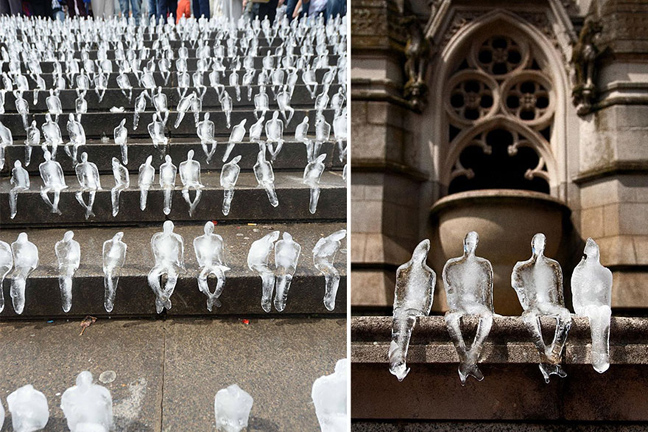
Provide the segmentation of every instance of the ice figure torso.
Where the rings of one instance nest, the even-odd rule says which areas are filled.
[[[181,256],[183,252],[182,241],[181,237],[178,234],[172,233],[168,235],[164,233],[156,233],[152,238],[151,242],[155,257],[155,262],[156,266],[164,268],[175,267],[182,268],[181,260]]]
[[[278,274],[285,273],[292,274],[295,272],[301,250],[301,247],[298,243],[294,242],[292,236],[284,232],[283,239],[277,242],[275,246],[275,266],[276,264]]]
[[[489,305],[492,301],[491,299],[492,283],[492,267],[489,261],[483,258],[472,255],[466,255],[459,258],[455,258],[448,261],[444,270],[444,279],[446,287],[448,306],[452,309],[463,310],[470,309],[471,304]]]
[[[194,247],[199,266],[204,267],[211,267],[215,265],[223,265],[223,240],[221,236],[213,233],[211,234],[206,234],[195,239],[194,243]]]
[[[534,309],[543,304],[563,304],[562,291],[562,273],[559,263],[554,260],[541,255],[530,259],[515,266],[513,273],[514,282],[513,286],[516,291],[521,304],[524,309]]]
[[[179,169],[181,180],[184,186],[189,187],[202,187],[200,176],[200,163],[195,160],[188,160],[183,162],[179,164]]]
[[[86,371],[79,374],[76,381],[76,385],[66,390],[61,397],[61,407],[66,417],[68,426],[71,432],[108,432],[112,426],[113,421],[112,402],[112,398],[109,390],[104,387],[92,383],[92,375]]]
[[[397,315],[399,310],[413,312],[422,315],[428,315],[432,307],[434,290],[436,279],[436,275],[432,269],[426,264],[427,254],[429,247],[429,243],[424,243],[416,248],[413,254],[412,259],[398,268],[396,275],[396,284],[394,298],[394,314]]]
[[[63,170],[58,162],[50,160],[47,160],[39,165],[39,171],[44,184],[48,187],[55,189],[63,189],[67,188],[64,178]]]
[[[68,241],[60,241],[56,243],[55,250],[59,265],[59,269],[78,269],[80,262],[80,246],[78,242],[72,239]]]
[[[341,359],[336,364],[334,373],[330,375],[325,375],[317,378],[313,384],[311,395],[320,427],[322,432],[345,432],[349,430],[349,418],[347,412],[347,394],[348,372],[349,367],[347,359]]]
[[[99,173],[96,164],[89,162],[83,162],[78,164],[75,170],[77,175],[78,181],[82,190],[88,190],[92,191],[101,190],[101,187]]]

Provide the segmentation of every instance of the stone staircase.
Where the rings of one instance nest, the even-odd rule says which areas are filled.
[[[167,96],[170,115],[164,131],[170,142],[164,149],[154,147],[146,129],[155,112],[150,99],[135,131],[133,125],[135,98],[143,91],[133,73],[128,75],[134,88],[131,102],[120,90],[113,72],[101,104],[92,87],[85,96],[89,111],[81,116],[88,143],[80,148],[99,169],[103,189],[97,192],[93,210],[96,216],[86,220],[85,212],[73,195],[80,190],[71,160],[60,145],[56,159],[63,168],[69,188],[61,192],[60,215],[51,213],[39,195],[42,182],[37,170],[44,153],[34,146],[29,167],[31,190],[19,193],[17,217],[10,219],[9,198],[11,171],[16,160],[25,161],[25,130],[12,93],[7,92],[1,122],[12,131],[14,144],[6,148],[6,164],[0,174],[0,240],[11,244],[23,230],[39,250],[40,264],[27,280],[25,312],[18,316],[11,305],[9,273],[2,287],[6,304],[0,316],[0,335],[7,336],[0,360],[17,366],[0,385],[0,400],[20,385],[32,382],[49,398],[53,431],[66,430],[58,404],[63,379],[71,385],[76,374],[87,368],[97,377],[104,369],[116,370],[118,379],[107,385],[117,403],[135,399],[134,386],[148,381],[150,394],[141,397],[142,412],[134,417],[131,409],[117,419],[118,430],[156,431],[169,430],[213,430],[213,396],[217,390],[236,381],[256,399],[251,430],[317,430],[317,421],[310,400],[309,383],[322,374],[332,373],[336,360],[346,356],[346,239],[334,265],[342,275],[334,311],[330,312],[323,305],[325,281],[313,264],[312,250],[319,239],[346,227],[346,185],[333,136],[321,149],[327,154],[317,213],[309,213],[309,187],[301,181],[307,161],[305,144],[294,141],[295,128],[307,114],[310,118],[309,135],[315,137],[315,102],[299,76],[290,105],[296,110],[290,124],[284,127],[285,145],[273,164],[279,207],[271,207],[264,189],[257,186],[253,170],[259,146],[247,139],[235,146],[230,158],[241,154],[241,171],[229,215],[222,214],[223,190],[219,182],[222,159],[230,133],[216,93],[205,73],[206,90],[199,119],[208,111],[216,127],[217,151],[208,165],[190,110],[177,130],[174,126],[179,98],[174,65],[167,85],[159,72],[154,78]],[[247,267],[247,255],[251,244],[273,230],[290,233],[302,249],[284,312],[261,310],[261,278]],[[155,297],[145,278],[155,263],[149,242],[165,220],[172,220],[184,241],[185,273],[181,274],[171,300],[174,307],[158,316],[155,311]],[[215,233],[223,237],[228,270],[220,307],[208,312],[205,297],[197,288],[198,267],[192,244],[208,220],[216,223]],[[188,150],[194,150],[205,188],[196,211],[191,218],[177,177],[171,214],[163,214],[163,191],[158,185],[159,167],[168,153],[176,166],[186,159]],[[67,314],[62,310],[54,245],[70,229],[81,246],[81,264],[73,279],[72,308]],[[128,250],[118,286],[114,309],[109,315],[103,306],[102,244],[120,230]],[[124,118],[128,129],[128,165],[131,186],[121,193],[119,215],[112,217],[110,190],[114,185],[110,159],[122,157],[120,147],[113,142],[113,131]],[[19,368],[14,359],[27,356],[21,335],[30,330],[38,334],[39,359],[51,368],[49,380],[30,371],[44,368]],[[212,371],[211,376],[187,378],[200,390],[188,399],[182,384],[164,390],[166,364],[171,361],[185,371]],[[244,365],[219,375],[219,366],[205,351],[196,352],[195,335],[207,337],[226,362],[230,345]],[[246,131],[255,123],[254,102],[247,99],[248,86],[241,86],[241,101],[237,101],[234,87],[225,86],[233,101],[231,127],[247,118]],[[152,154],[157,179],[149,192],[146,211],[139,210],[138,168]],[[29,122],[35,120],[39,129],[45,121],[47,91],[40,91],[34,106],[32,90],[22,94],[29,103]],[[153,353],[143,353],[141,336],[133,339],[129,333],[140,321],[163,345]],[[75,112],[76,90],[59,91],[64,113],[57,120],[66,143],[68,114]],[[282,41],[277,36],[271,48],[262,31],[259,35],[259,56],[275,50]],[[78,322],[88,314],[99,319],[79,338]],[[53,84],[53,62],[40,62],[48,90]],[[175,325],[183,326],[183,337],[175,336],[172,356],[165,343]],[[189,44],[188,72],[191,76],[197,68],[196,52]],[[309,340],[309,334],[328,338],[321,352]],[[305,351],[297,356],[277,347],[293,343]],[[269,85],[270,108],[265,117],[268,121],[278,106]],[[270,383],[250,365],[265,363],[262,374],[276,375]],[[227,341],[203,332],[227,328]],[[225,56],[221,83],[227,84],[230,60]],[[298,381],[299,392],[289,385],[287,395],[277,383]],[[265,330],[254,339],[246,336],[256,323]],[[150,356],[150,362],[129,363],[128,356]],[[331,98],[341,87],[336,77],[328,92]],[[152,48],[156,36],[146,32],[144,45]],[[328,123],[333,124],[334,110],[326,109],[323,113]],[[336,65],[339,56],[330,54],[329,65]],[[92,60],[98,56],[94,43],[89,53]],[[116,68],[115,51],[106,52]],[[280,403],[295,404],[283,413]],[[9,72],[8,63],[0,63],[1,72]],[[315,71],[320,83],[326,70]],[[22,73],[28,76],[28,65],[21,63]],[[256,58],[255,67],[262,68],[262,57]],[[112,107],[124,107],[124,112],[111,112]],[[255,80],[251,94],[260,92]],[[170,41],[176,50],[181,42]],[[151,57],[161,53],[151,49]]]

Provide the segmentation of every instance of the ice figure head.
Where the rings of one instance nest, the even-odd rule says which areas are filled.
[[[467,233],[464,239],[464,253],[468,255],[474,255],[479,241],[479,237],[476,231],[472,231]]]
[[[51,153],[47,150],[46,149],[43,153],[43,157],[46,162],[50,161],[51,159]]]
[[[538,233],[533,236],[531,244],[533,256],[542,256],[544,253],[546,241],[546,239],[545,235],[541,233]]]
[[[334,373],[317,378],[313,384],[311,395],[320,427],[322,432],[343,432],[349,430],[349,419],[347,413],[347,403],[348,363],[348,359],[341,359],[336,364]]]
[[[204,121],[206,121],[210,119],[210,113],[208,112],[207,111],[204,115]]]
[[[24,232],[23,232],[18,235],[16,242],[20,244],[24,244],[28,242],[28,235]]]
[[[88,156],[87,152],[83,152],[81,155],[81,163],[86,163],[88,160]]]
[[[22,166],[22,164],[20,160],[16,160],[14,163],[14,167],[17,168],[21,168]]]
[[[152,165],[152,161],[153,157],[154,156],[150,155],[146,158],[145,163],[147,166],[151,166]]]
[[[192,149],[193,150],[189,150],[187,154],[187,160],[190,161],[193,159],[194,155],[194,150]]]
[[[168,235],[172,234],[174,229],[174,225],[172,221],[168,220],[163,223],[163,232]]]
[[[124,233],[122,232],[117,232],[113,237],[113,241],[116,242],[121,241],[124,235]]]
[[[7,398],[7,403],[12,419],[13,430],[17,432],[29,432],[41,430],[46,426],[49,418],[49,412],[47,400],[44,394],[34,389],[32,385],[26,385],[11,393]]]
[[[65,233],[63,239],[64,242],[68,242],[74,238],[74,232],[70,230]]]
[[[115,157],[113,157],[112,160],[112,165],[113,169],[114,169],[118,168],[120,164],[118,159]]]
[[[172,159],[170,155],[165,155],[165,162],[169,164],[173,163],[172,162]]]
[[[280,231],[274,231],[253,242],[250,248],[248,256],[248,265],[251,270],[255,270],[255,267],[260,266],[266,268],[269,263],[269,259],[275,243],[279,237]]]
[[[205,235],[209,235],[213,234],[214,230],[214,225],[212,221],[208,221],[204,226],[204,231]]]
[[[248,427],[249,416],[253,403],[253,398],[236,384],[223,389],[219,390],[215,397],[215,402],[214,406],[217,430],[221,432],[239,432]]]
[[[91,373],[87,371],[83,371],[76,377],[76,385],[66,390],[61,397],[61,408],[65,415],[69,429],[74,432],[107,432],[111,429],[113,421],[112,404],[112,398],[110,392],[106,388],[99,385],[93,384],[93,378]]]
[[[587,238],[586,245],[584,249],[584,256],[588,261],[591,260],[596,262],[600,262],[600,252],[598,244],[591,238]]]

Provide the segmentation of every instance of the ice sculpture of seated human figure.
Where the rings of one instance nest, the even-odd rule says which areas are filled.
[[[263,132],[264,128],[265,116],[261,116],[250,128],[249,133],[249,138],[250,142],[254,142],[259,143],[257,142],[261,140],[261,136]]]
[[[323,114],[317,112],[316,117],[316,124],[315,122],[316,135],[313,152],[313,155],[319,155],[323,143],[328,142],[330,138],[331,125],[327,122]]]
[[[87,219],[92,216],[95,216],[92,210],[94,204],[96,192],[102,190],[98,168],[93,162],[89,162],[87,153],[83,152],[81,155],[81,162],[76,166],[75,170],[80,187],[80,190],[75,193],[75,197],[82,207],[86,210],[85,217]],[[86,204],[83,198],[83,193],[88,191],[88,203]]]
[[[47,425],[49,418],[49,410],[47,400],[43,393],[34,389],[33,385],[29,384],[16,390],[7,397],[8,408],[11,414],[12,424],[14,432],[33,432],[43,430]]]
[[[156,149],[159,145],[164,146],[168,144],[168,139],[165,135],[164,124],[163,122],[159,120],[157,113],[153,113],[152,121],[147,128],[153,144]]]
[[[127,250],[127,245],[122,240],[124,233],[119,231],[111,239],[104,242],[102,251],[103,261],[104,283],[105,292],[104,299],[104,307],[107,312],[111,313],[114,307],[116,292],[121,271],[125,263],[125,259]]]
[[[4,169],[5,159],[5,152],[6,147],[13,145],[13,139],[12,134],[10,129],[5,126],[0,121],[0,170]]]
[[[293,240],[292,236],[288,233],[284,231],[282,239],[275,244],[275,263],[276,267],[275,276],[275,291],[274,304],[277,311],[282,312],[285,308],[288,294],[297,265],[301,250],[301,246]]]
[[[392,332],[389,351],[390,371],[400,382],[410,373],[406,363],[408,349],[412,331],[416,323],[417,317],[429,315],[433,301],[436,278],[436,274],[426,263],[431,241],[426,239],[420,242],[415,249],[410,260],[399,267],[396,272],[396,280],[393,309]]]
[[[201,182],[201,170],[200,163],[193,159],[194,154],[194,150],[189,150],[187,154],[187,160],[180,163],[179,166],[179,172],[181,181],[183,185],[182,196],[189,206],[189,216],[192,217],[200,201],[204,186]],[[195,197],[193,201],[190,198],[190,189],[194,189],[195,193]]]
[[[244,119],[232,129],[224,155],[222,161],[225,162],[228,160],[231,153],[234,148],[235,144],[242,142],[246,132],[245,126],[248,119]]]
[[[563,278],[561,266],[557,261],[546,257],[544,253],[546,240],[544,234],[538,233],[532,238],[532,257],[528,260],[516,263],[511,276],[511,283],[524,310],[521,317],[529,331],[541,357],[540,370],[548,384],[551,375],[555,374],[562,378],[567,375],[560,366],[561,356],[571,325],[571,316],[568,310],[564,307],[563,292]],[[554,318],[556,322],[555,334],[551,346],[546,346],[543,339],[540,318],[544,316]]]
[[[165,162],[160,166],[159,181],[159,185],[163,188],[164,196],[164,204],[163,211],[165,215],[170,214],[172,205],[172,198],[176,180],[177,168],[173,163],[170,155],[165,155]]]
[[[325,153],[320,155],[313,161],[306,165],[303,175],[303,183],[310,187],[310,195],[309,210],[311,214],[316,214],[317,206],[320,194],[320,188],[319,186],[321,177],[325,169],[325,166],[323,162],[328,155]]]
[[[119,124],[114,130],[114,138],[115,144],[120,146],[122,161],[123,164],[128,165],[128,147],[127,143],[128,133],[126,126],[125,128],[126,119],[122,119]]]
[[[274,272],[270,267],[270,257],[274,249],[274,244],[279,237],[280,231],[273,231],[262,238],[253,242],[250,248],[247,261],[249,269],[259,274],[262,280],[262,291],[261,306],[265,312],[270,312],[275,283],[275,276]]]
[[[60,99],[53,89],[49,89],[49,95],[46,99],[46,106],[49,113],[55,117],[55,121],[58,122],[58,118],[63,112],[62,105]]]
[[[26,138],[24,142],[25,146],[25,166],[29,166],[31,159],[32,151],[34,147],[40,146],[41,134],[39,129],[35,120],[33,120],[31,124],[26,129]],[[46,145],[43,145],[43,150],[47,150]]]
[[[313,250],[313,262],[315,267],[325,275],[325,292],[323,300],[326,310],[333,311],[335,307],[335,302],[340,280],[340,276],[339,272],[334,265],[335,257],[341,246],[341,240],[346,237],[346,230],[342,229],[333,233],[327,237],[319,239]]]
[[[178,112],[174,127],[176,129],[179,127],[187,112],[188,112],[192,109],[194,102],[197,98],[195,91],[194,91],[189,94],[182,97],[180,101],[178,102],[177,111]]]
[[[39,169],[40,175],[44,184],[41,188],[40,195],[45,202],[51,209],[51,213],[61,214],[58,206],[60,198],[60,192],[68,187],[65,182],[65,178],[62,168],[59,163],[51,159],[51,154],[47,149],[44,153],[44,162],[39,165]],[[54,194],[53,201],[50,201],[48,194],[50,191]]]
[[[296,126],[295,131],[295,140],[302,143],[306,146],[307,156],[307,161],[311,162],[318,156],[314,154],[314,141],[308,138],[309,121],[309,117],[305,116],[300,124]]]
[[[265,156],[266,150],[265,151],[266,146],[264,142],[259,142],[259,151],[257,157],[257,161],[253,168],[258,185],[265,189],[270,203],[273,207],[277,207],[279,204],[274,185],[274,174],[271,163],[267,161]]]
[[[142,113],[146,110],[147,104],[147,98],[149,98],[148,91],[145,89],[138,95],[135,101],[134,107],[134,111],[133,130],[137,129],[139,123],[139,119]]]
[[[194,249],[198,264],[201,268],[201,272],[198,276],[198,286],[200,291],[207,296],[207,309],[211,312],[214,305],[219,308],[221,304],[218,299],[223,291],[226,279],[225,272],[231,269],[224,264],[223,254],[224,250],[224,243],[222,238],[219,234],[214,234],[214,223],[210,221],[204,225],[204,235],[195,238],[193,243]],[[208,285],[208,277],[214,275],[217,281],[213,294]]]
[[[591,331],[591,359],[593,368],[600,373],[604,372],[610,367],[609,354],[609,342],[611,311],[611,297],[613,278],[611,271],[600,263],[600,252],[597,244],[593,239],[588,238],[585,247],[583,257],[573,272],[571,280],[572,299],[576,315],[588,317]]]
[[[70,138],[70,142],[65,145],[65,151],[68,156],[72,159],[74,164],[77,165],[77,156],[78,148],[86,144],[86,137],[84,129],[80,122],[76,121],[73,114],[69,113],[69,119],[67,125],[67,130]],[[70,151],[70,145],[73,148]]]
[[[347,154],[347,148],[346,141],[348,136],[347,131],[347,109],[345,106],[342,110],[340,115],[336,116],[333,122],[333,126],[334,134],[337,144],[339,151],[339,158],[340,162],[344,162],[346,158]]]
[[[335,366],[334,373],[330,375],[325,375],[316,379],[312,387],[311,395],[320,427],[322,432],[345,432],[349,430],[349,417],[347,411],[347,402],[348,396],[347,391],[349,363],[347,358],[338,361]]]
[[[4,282],[5,277],[7,276],[13,267],[13,257],[11,247],[9,244],[0,240],[0,287],[2,287]],[[4,290],[0,288],[0,313],[4,310],[5,302],[4,294]],[[1,429],[1,422],[0,420],[0,431]]]
[[[234,194],[234,189],[239,177],[241,169],[238,163],[241,159],[241,155],[235,157],[229,162],[223,165],[220,177],[220,184],[224,191],[223,205],[222,210],[223,214],[227,216],[229,214]]]
[[[493,272],[491,263],[485,258],[477,257],[475,253],[479,240],[477,232],[471,231],[465,236],[463,246],[464,253],[461,257],[449,259],[444,267],[442,275],[449,309],[445,316],[446,326],[457,351],[460,361],[458,371],[463,386],[469,375],[480,381],[484,378],[477,364],[492,325],[493,317]],[[474,315],[479,317],[476,333],[472,344],[468,347],[461,330],[461,318],[467,315]]]
[[[250,412],[253,405],[253,398],[236,384],[234,384],[226,388],[219,390],[215,396],[214,409],[216,425],[216,429],[220,432],[240,432],[247,429],[248,425]]]
[[[109,432],[113,426],[113,417],[112,398],[109,390],[102,386],[93,383],[93,375],[88,371],[83,371],[76,377],[76,385],[67,389],[61,397],[61,408],[66,418],[68,427],[71,432]]]
[[[55,252],[58,260],[59,278],[59,286],[61,295],[63,312],[70,312],[72,302],[72,286],[74,273],[78,270],[80,263],[80,246],[78,242],[73,239],[74,235],[73,231],[67,231],[64,235],[63,239],[57,242],[55,246]]]
[[[120,209],[119,200],[121,192],[129,187],[130,183],[129,176],[129,172],[127,168],[121,164],[117,158],[113,156],[112,161],[112,169],[115,182],[115,186],[111,190],[112,217],[116,217]]]
[[[286,122],[286,126],[289,124],[294,114],[295,110],[290,106],[291,98],[290,91],[285,90],[277,94],[277,101],[279,109],[283,117]]]
[[[163,92],[161,87],[157,87],[157,93],[153,93],[152,102],[158,116],[166,126],[170,112],[168,106],[167,97],[165,93]]]
[[[16,160],[14,163],[14,167],[12,170],[12,176],[9,184],[13,186],[10,190],[9,193],[10,219],[14,219],[17,213],[17,201],[18,193],[20,192],[29,190],[30,186],[29,173],[22,165],[20,161]]]
[[[25,295],[26,281],[30,274],[38,267],[39,261],[38,249],[34,244],[29,241],[27,233],[19,233],[17,240],[11,244],[12,256],[13,254],[14,270],[11,276],[11,282],[10,293],[14,310],[19,315],[23,313],[25,302]]]
[[[149,155],[143,164],[139,168],[138,182],[138,186],[140,190],[140,208],[142,212],[146,209],[148,192],[153,184],[155,177],[155,169],[152,165],[152,161],[153,157]]]
[[[59,125],[53,121],[49,113],[45,115],[47,121],[43,124],[42,129],[44,139],[46,145],[51,146],[51,155],[52,159],[56,159],[57,147],[63,144],[63,141]]]
[[[268,121],[265,125],[265,129],[267,140],[267,144],[268,150],[271,155],[271,160],[274,161],[278,155],[282,148],[284,143],[283,136],[284,126],[283,121],[279,119],[279,111],[275,111],[273,114],[272,119]],[[276,148],[274,148],[274,143],[276,143]]]
[[[210,113],[205,113],[202,121],[198,122],[197,127],[197,134],[201,142],[202,148],[207,158],[205,163],[209,164],[216,150],[217,146],[217,141],[215,138],[215,127],[214,122],[210,120]]]
[[[157,314],[161,313],[165,309],[170,310],[172,306],[170,299],[174,291],[177,281],[179,273],[186,270],[184,263],[184,243],[181,236],[173,232],[174,228],[173,222],[166,220],[163,225],[163,231],[153,235],[151,241],[151,246],[155,260],[155,265],[148,275],[148,282],[156,297],[155,303]],[[164,289],[161,288],[161,277],[166,274],[166,283]]]

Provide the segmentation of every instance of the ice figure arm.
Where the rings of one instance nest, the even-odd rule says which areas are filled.
[[[563,276],[561,267],[558,262],[552,263],[557,275],[558,280],[557,281],[556,303],[559,305],[564,307],[564,303],[563,280]]]
[[[202,236],[195,238],[193,242],[194,250],[194,251],[199,267],[204,267],[204,261],[202,253],[199,246],[200,241],[202,238]]]
[[[184,243],[181,236],[177,234],[176,233],[176,238],[179,244],[180,253],[179,260],[179,264],[181,268],[182,269],[186,271],[186,269],[184,261]]]
[[[490,311],[494,311],[493,296],[493,271],[492,264],[488,260],[484,260],[488,270],[487,273],[487,282],[485,288],[486,292],[483,293],[484,302]]]
[[[524,310],[527,310],[529,306],[525,292],[524,284],[524,280],[521,276],[521,269],[524,264],[525,263],[521,261],[516,263],[513,269],[511,276],[511,287],[515,290],[521,305]]]

